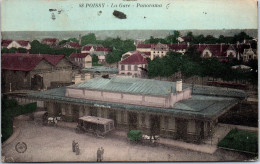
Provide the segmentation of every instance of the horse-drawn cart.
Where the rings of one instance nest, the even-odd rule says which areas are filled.
[[[112,119],[108,119],[99,117],[91,116],[83,116],[78,119],[78,123],[77,127],[76,132],[85,132],[92,133],[96,136],[99,137],[103,137],[108,133],[114,129],[114,121]]]
[[[147,135],[143,134],[138,130],[132,130],[130,131],[129,131],[127,135],[128,139],[129,142],[131,143],[147,145],[151,145],[153,146],[157,145],[158,142],[157,141],[161,138],[157,135]]]

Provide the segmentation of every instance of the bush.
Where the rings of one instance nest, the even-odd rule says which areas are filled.
[[[136,142],[140,140],[142,136],[141,132],[138,130],[132,130],[128,132],[127,135],[127,136],[130,140],[131,141],[135,141]]]
[[[2,142],[6,141],[12,134],[13,132],[13,117],[18,116],[24,114],[31,113],[35,111],[37,107],[37,102],[24,105],[18,105],[17,101],[15,99],[11,99],[3,98],[2,101],[2,120],[1,124],[2,128]]]
[[[220,147],[237,150],[237,151],[246,152],[254,154],[257,154],[258,152],[258,140],[257,133],[240,130],[234,129],[227,134],[225,138],[218,143],[219,148]]]

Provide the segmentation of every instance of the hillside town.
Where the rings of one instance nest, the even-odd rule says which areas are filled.
[[[258,143],[257,139],[258,125],[258,53],[257,49],[258,39],[241,32],[231,37],[222,35],[218,37],[198,35],[193,35],[191,31],[183,35],[175,31],[164,38],[156,38],[152,36],[148,39],[122,40],[118,37],[100,40],[92,33],[62,40],[55,38],[44,38],[40,40],[1,40],[1,59],[2,115],[2,149],[6,161],[31,162],[39,162],[60,161],[63,153],[68,155],[63,161],[97,161],[125,161],[193,161],[195,156],[197,161],[234,161],[256,159],[258,152]],[[22,157],[14,155],[14,151],[9,151],[21,137],[27,144],[26,148],[32,155]],[[79,140],[78,145],[74,143],[73,149],[79,157],[70,157],[66,149],[59,149],[60,145],[70,145],[74,138]],[[94,143],[102,146],[107,151],[99,157],[101,150],[92,152],[90,147],[95,147]],[[59,144],[53,135],[58,130],[61,144],[55,147],[46,143],[53,142]],[[46,145],[33,146],[40,142],[38,134],[40,130],[44,132],[42,141]],[[51,155],[48,149],[61,152],[57,157],[47,158]],[[145,155],[141,156],[134,152],[134,143]],[[38,148],[43,150],[46,156],[39,158],[35,158],[40,152]],[[88,133],[87,137],[92,143],[85,143],[83,134]],[[161,158],[157,155],[158,151],[166,153]],[[120,156],[109,151],[116,150]],[[27,135],[36,138],[28,140]],[[84,146],[89,147],[90,150],[84,150]],[[153,155],[144,153],[149,150]],[[84,153],[93,155],[84,157]],[[19,108],[19,112],[11,113]],[[129,153],[130,146],[133,154]],[[251,137],[250,141],[244,138]],[[67,138],[63,136],[74,136]],[[182,154],[177,154],[185,150]]]

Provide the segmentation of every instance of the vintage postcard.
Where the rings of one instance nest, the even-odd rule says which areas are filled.
[[[201,162],[258,161],[258,0],[110,0],[1,0],[1,156],[2,162]]]

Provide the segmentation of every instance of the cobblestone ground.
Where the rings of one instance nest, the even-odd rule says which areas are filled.
[[[135,145],[128,143],[126,139],[113,137],[97,138],[89,134],[76,134],[73,130],[47,126],[42,126],[31,121],[21,121],[21,132],[17,138],[9,144],[2,148],[2,153],[8,158],[12,157],[15,162],[40,162],[77,161],[85,161],[92,162],[96,161],[96,153],[98,148],[102,146],[104,149],[104,161],[242,161],[250,159],[252,157],[248,157],[244,154],[221,150],[217,150],[213,155],[209,154],[186,150],[178,148],[169,148],[161,146],[154,147],[141,145]],[[19,142],[25,142],[27,145],[27,150],[23,153],[18,153],[15,149],[15,145]],[[77,155],[72,152],[72,141],[74,140],[79,143],[80,155]]]

